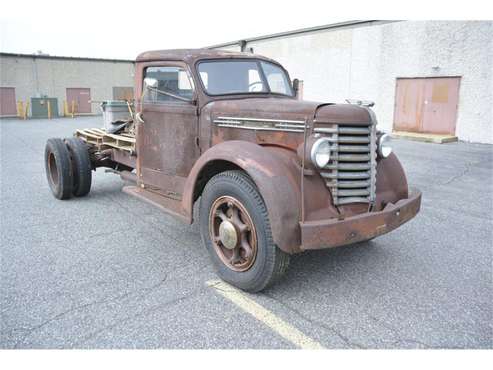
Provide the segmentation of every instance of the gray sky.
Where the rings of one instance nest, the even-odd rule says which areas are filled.
[[[341,2],[314,0],[278,1],[260,0],[234,1],[204,0],[117,1],[91,0],[68,1],[54,0],[37,1],[25,0],[9,0],[2,3],[0,18],[0,50],[4,52],[34,53],[38,50],[54,55],[134,59],[138,53],[146,50],[174,48],[201,47],[255,36],[356,19],[395,19],[427,17],[437,19],[455,18],[448,7],[448,15],[439,6],[434,10],[432,4],[424,0],[413,0],[414,13],[408,12],[404,4],[399,5],[402,14],[391,14],[385,4],[378,5],[375,1],[352,0]],[[419,2],[426,4],[426,14],[420,11]],[[459,17],[465,13],[458,8]]]
[[[62,1],[22,3],[22,9],[17,9],[11,0],[2,4],[1,27],[1,50],[5,52],[33,53],[39,50],[54,55],[101,57],[112,58],[133,58],[142,51],[154,49],[200,47],[254,36],[348,20],[347,16],[332,17],[325,12],[317,12],[298,1],[296,6],[279,6],[285,1],[276,1],[272,2],[253,0],[245,2],[249,6],[243,6],[241,2],[205,0],[192,3],[188,1],[123,1],[112,3],[103,1],[81,0],[76,2]]]

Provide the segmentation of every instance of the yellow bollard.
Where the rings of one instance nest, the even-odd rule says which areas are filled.
[[[74,118],[75,108],[75,102],[76,101],[72,100],[72,114],[71,112],[72,118]]]
[[[29,103],[29,101],[27,101],[25,107],[24,113],[23,115],[23,119],[26,120],[28,115]]]
[[[47,100],[47,107],[48,119],[51,119],[51,104],[50,100]]]
[[[24,107],[23,109],[23,103],[22,101],[18,101],[17,104],[17,116],[18,118],[22,118],[23,116]]]

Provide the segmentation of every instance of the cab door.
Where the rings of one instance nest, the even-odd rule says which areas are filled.
[[[198,129],[198,119],[193,80],[185,64],[176,62],[145,66],[142,74],[143,78],[153,79],[155,86],[151,89],[146,87],[142,80],[142,112],[143,122],[138,129],[137,146],[138,150],[137,167],[138,181],[141,186],[177,200],[181,199],[186,178],[199,155],[197,143]]]

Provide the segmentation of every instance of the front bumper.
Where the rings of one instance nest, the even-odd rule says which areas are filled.
[[[335,219],[325,220],[309,221],[300,223],[301,229],[301,234],[302,250],[320,249],[346,245],[370,239],[382,235],[395,229],[411,219],[419,212],[421,201],[421,192],[418,190],[413,190],[407,199],[403,199],[394,204],[388,204],[382,211],[365,213],[341,220]]]

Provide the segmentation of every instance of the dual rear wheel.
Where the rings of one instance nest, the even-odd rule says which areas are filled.
[[[51,190],[55,198],[62,200],[68,199],[73,196],[80,197],[87,195],[90,190],[92,178],[92,169],[88,149],[85,143],[81,139],[75,138],[69,138],[64,140],[57,138],[52,138],[47,141],[45,152],[45,166],[48,183]]]

